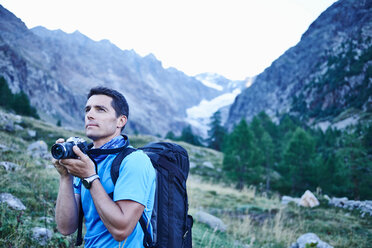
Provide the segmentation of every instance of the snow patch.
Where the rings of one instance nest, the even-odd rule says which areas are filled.
[[[215,83],[215,79],[217,78],[217,75],[213,74],[210,74],[206,76],[196,76],[196,79],[203,83],[205,86],[216,89],[216,90],[221,91],[223,90],[223,88],[222,86]]]
[[[223,87],[210,81],[206,80],[202,79],[204,80],[200,80],[205,86],[216,89],[216,90],[221,91],[223,90]]]
[[[202,100],[198,106],[195,106],[190,108],[186,110],[188,118],[194,119],[199,118],[208,118],[212,116],[216,111],[222,107],[232,104],[235,98],[241,92],[238,88],[231,93],[227,93],[219,96],[215,98],[210,101],[204,100]]]
[[[237,95],[241,93],[241,89],[236,89],[231,93],[227,93],[219,96],[209,101],[205,100],[202,100],[199,105],[190,108],[186,110],[187,114],[187,119],[185,120],[194,127],[199,130],[202,137],[207,137],[209,127],[208,125],[210,121],[211,116],[217,111],[221,108],[232,104],[234,101]]]

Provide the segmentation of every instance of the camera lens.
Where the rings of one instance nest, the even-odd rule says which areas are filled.
[[[56,159],[61,159],[65,157],[64,154],[65,156],[66,151],[64,146],[60,144],[57,144],[53,145],[51,150],[52,156]]]

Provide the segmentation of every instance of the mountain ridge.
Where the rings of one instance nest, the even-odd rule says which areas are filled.
[[[218,96],[220,92],[203,84],[198,80],[172,67],[165,69],[152,53],[142,58],[133,50],[122,50],[107,40],[94,41],[78,31],[68,34],[60,30],[52,31],[40,26],[29,30],[21,20],[5,9],[0,5],[0,43],[0,75],[4,77],[14,93],[22,90],[28,95],[33,105],[39,110],[41,118],[55,123],[59,118],[63,125],[77,127],[82,125],[84,107],[86,95],[91,87],[101,85],[117,89],[126,96],[131,110],[127,131],[164,136],[169,130],[179,134],[184,126],[188,125],[184,118],[187,118],[186,109],[198,105],[203,99],[210,100]]]
[[[324,76],[331,68],[328,64],[328,59],[338,51],[345,52],[342,47],[349,39],[358,40],[361,36],[369,48],[371,46],[372,26],[371,1],[359,1],[341,0],[335,3],[320,15],[310,26],[308,30],[303,34],[299,43],[295,46],[289,49],[260,74],[256,78],[252,86],[243,91],[235,100],[229,112],[229,117],[226,126],[230,129],[243,118],[249,121],[260,112],[265,111],[273,120],[278,120],[282,114],[289,113],[297,116],[310,124],[315,125],[320,122],[323,122],[326,118],[319,119],[308,114],[309,111],[314,111],[313,107],[310,103],[319,98],[316,91],[306,91],[305,87],[310,84],[317,78]],[[307,109],[299,110],[295,105],[294,97],[305,100],[300,103],[305,105]],[[341,98],[353,91],[357,92],[357,88],[352,88],[347,91],[340,89],[336,89]],[[332,122],[337,116],[328,115],[328,121]],[[328,81],[327,80],[319,87],[327,87]],[[329,105],[322,106],[320,111],[324,111]],[[366,71],[361,71],[360,75],[366,75]],[[370,63],[371,57],[369,57],[366,66]],[[364,104],[370,104],[368,99]],[[370,80],[367,87],[371,87]]]

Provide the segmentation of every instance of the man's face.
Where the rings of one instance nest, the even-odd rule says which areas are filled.
[[[87,137],[88,137],[94,141],[98,141],[101,140],[105,142],[102,145],[107,142],[121,133],[121,127],[125,125],[123,122],[123,116],[119,117],[116,117],[116,113],[113,107],[111,106],[112,98],[108,96],[104,95],[92,95],[88,100],[86,104],[85,111],[85,128]],[[126,117],[125,120],[126,123]]]

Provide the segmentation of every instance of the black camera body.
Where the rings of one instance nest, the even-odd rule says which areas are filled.
[[[53,145],[51,149],[51,153],[54,158],[57,159],[61,159],[72,158],[76,159],[77,157],[72,148],[76,145],[79,147],[82,152],[86,154],[86,152],[89,148],[87,143],[84,139],[77,137],[70,137],[63,143],[58,143]]]

